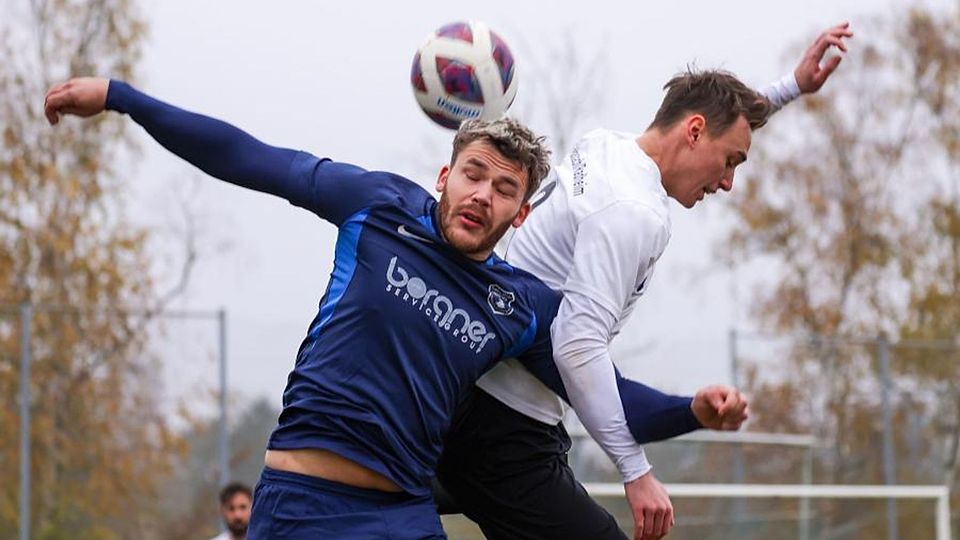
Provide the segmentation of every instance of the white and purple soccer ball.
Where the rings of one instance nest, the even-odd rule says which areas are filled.
[[[434,121],[445,128],[457,129],[462,121],[475,118],[490,120],[502,116],[513,102],[517,89],[516,69],[513,55],[503,39],[487,27],[484,23],[472,21],[447,24],[434,32],[416,52],[411,72],[411,83],[420,108]]]

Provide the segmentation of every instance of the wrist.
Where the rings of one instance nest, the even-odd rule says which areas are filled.
[[[692,398],[690,401],[689,406],[690,415],[693,422],[701,428],[705,427],[705,422],[698,413],[696,405],[696,398]]]
[[[127,106],[126,93],[132,89],[128,84],[118,80],[112,79],[108,79],[107,84],[106,95],[103,109],[123,113],[127,113]]]
[[[787,104],[800,96],[802,92],[797,79],[796,71],[785,75],[768,86],[763,89],[761,93],[769,102],[774,112]]]
[[[787,103],[797,98],[803,93],[798,82],[796,71],[795,71],[783,76],[779,82],[778,86],[781,90],[782,95]]]
[[[645,471],[629,479],[625,478],[623,480],[624,485],[630,485],[638,482],[646,480],[653,477],[652,472],[652,467],[648,464]]]
[[[643,477],[649,473],[652,469],[651,465],[648,461],[641,447],[638,453],[619,460],[617,464],[623,483],[627,484]]]

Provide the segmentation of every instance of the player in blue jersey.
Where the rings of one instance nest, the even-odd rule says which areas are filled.
[[[568,397],[552,359],[550,328],[561,298],[532,275],[512,267],[492,253],[494,245],[508,228],[522,224],[530,210],[529,200],[549,168],[543,140],[515,121],[466,122],[456,135],[450,164],[441,169],[437,183],[439,202],[418,185],[402,177],[316,157],[308,153],[266,145],[231,125],[160,102],[119,81],[84,78],[53,86],[46,96],[45,114],[53,125],[63,113],[89,117],[106,109],[129,115],[163,146],[213,176],[241,186],[280,196],[339,227],[334,269],[316,315],[301,346],[283,397],[283,410],[268,443],[265,470],[255,492],[249,538],[444,538],[431,495],[430,483],[454,409],[477,379],[503,357],[517,357],[557,394]],[[616,376],[632,434],[639,440],[668,437],[700,427],[688,399],[669,396]]]

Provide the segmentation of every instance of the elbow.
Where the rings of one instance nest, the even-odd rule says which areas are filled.
[[[554,342],[554,356],[556,364],[561,371],[566,371],[577,369],[607,356],[607,343],[600,340],[588,338],[574,338]]]

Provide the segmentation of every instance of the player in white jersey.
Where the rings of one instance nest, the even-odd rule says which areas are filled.
[[[757,93],[728,73],[717,71],[687,72],[666,83],[667,95],[651,126],[640,136],[603,130],[589,132],[556,169],[555,182],[544,186],[540,204],[510,242],[504,257],[511,263],[532,273],[565,296],[552,329],[554,356],[571,401],[586,429],[619,467],[636,524],[635,538],[658,538],[668,533],[673,523],[672,507],[666,492],[654,476],[642,448],[629,433],[617,389],[608,347],[648,285],[655,265],[670,240],[669,197],[689,209],[708,194],[732,189],[735,168],[746,160],[753,130],[762,126],[770,114],[803,93],[817,92],[840,62],[839,55],[819,65],[831,45],[845,51],[844,39],[853,36],[845,22],[822,33],[806,52],[794,72]],[[464,513],[479,523],[488,539],[624,539],[612,517],[590,499],[565,464],[569,441],[561,423],[565,408],[563,402],[515,361],[505,361],[484,376],[454,422],[438,472],[441,482]],[[728,418],[718,408],[696,416],[702,425],[716,429],[736,429],[745,415],[746,403],[733,388],[726,393]]]

